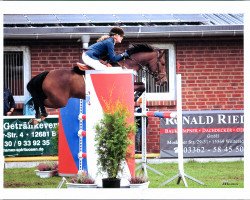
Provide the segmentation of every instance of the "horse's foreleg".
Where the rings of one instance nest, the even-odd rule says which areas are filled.
[[[140,82],[135,82],[134,85],[134,93],[135,91],[134,97],[134,101],[137,101],[140,96],[142,95],[145,90],[145,86],[144,83]]]

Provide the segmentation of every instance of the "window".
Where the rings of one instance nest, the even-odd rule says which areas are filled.
[[[23,103],[24,101],[26,96],[28,96],[28,92],[26,88],[26,86],[31,77],[30,68],[31,59],[30,58],[30,53],[29,48],[24,46],[19,46],[21,47],[4,47],[4,87],[6,87],[10,89],[13,95],[16,102],[17,103]]]
[[[166,50],[165,57],[166,55],[165,61],[166,59],[166,69],[168,81],[168,84],[164,86],[157,86],[154,79],[151,74],[147,74],[146,80],[147,78],[147,91],[146,96],[147,100],[175,100],[176,98],[176,94],[175,90],[176,90],[175,86],[176,80],[176,63],[175,48],[173,44],[157,44],[153,43],[149,45],[151,45],[157,48]],[[141,81],[141,71],[139,71],[138,74],[137,81]]]

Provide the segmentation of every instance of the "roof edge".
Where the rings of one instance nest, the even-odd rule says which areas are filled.
[[[127,26],[123,27],[127,38],[152,37],[160,36],[167,37],[194,37],[217,36],[243,36],[244,32],[244,25],[220,25],[218,26],[167,26],[169,27],[163,26],[150,27],[146,26]],[[68,39],[81,38],[82,35],[90,35],[90,37],[95,38],[108,33],[110,27],[101,27],[86,26],[82,27],[29,27],[31,28],[23,27],[14,28],[12,27],[4,27],[4,39],[23,39],[57,39]]]

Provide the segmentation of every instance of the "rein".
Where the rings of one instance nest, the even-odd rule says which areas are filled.
[[[155,49],[155,50],[157,53],[157,71],[155,72],[153,72],[146,67],[146,66],[142,64],[138,61],[136,59],[132,58],[129,56],[128,58],[130,59],[139,65],[142,69],[143,70],[147,73],[153,76],[154,79],[159,78],[160,81],[163,77],[158,77],[160,69],[160,60],[164,53],[164,51],[160,56],[160,49]]]

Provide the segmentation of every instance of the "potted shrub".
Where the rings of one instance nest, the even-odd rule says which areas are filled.
[[[127,154],[127,147],[131,144],[131,140],[129,139],[129,135],[135,133],[135,123],[130,124],[126,122],[130,114],[127,109],[119,100],[117,102],[111,105],[111,103],[106,105],[106,109],[103,114],[103,118],[97,123],[95,127],[96,133],[95,139],[96,143],[96,149],[98,157],[97,162],[99,172],[105,173],[108,177],[102,179],[103,187],[114,188],[120,188],[120,179],[118,178],[118,174],[122,169],[122,162],[125,161]]]
[[[67,188],[96,188],[97,186],[97,184],[95,184],[95,180],[88,175],[87,172],[83,171],[79,173],[78,172],[77,176],[71,178],[70,182],[66,182]]]
[[[130,186],[130,188],[148,188],[150,181],[149,183],[148,178],[142,175],[133,177],[129,180]]]
[[[54,176],[58,174],[58,164],[55,162],[41,162],[43,163],[39,163],[36,170],[35,171],[36,175],[40,176],[40,178],[48,178]]]

